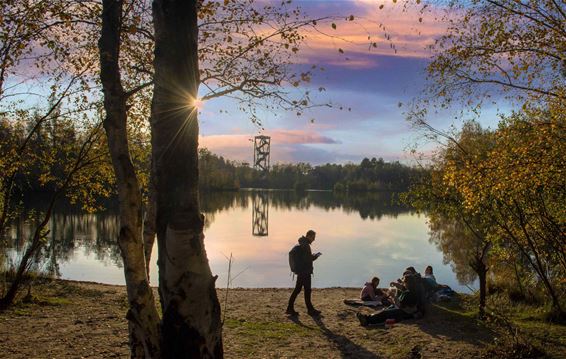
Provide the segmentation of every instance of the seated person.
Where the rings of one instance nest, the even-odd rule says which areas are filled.
[[[380,293],[382,295],[381,291],[376,287],[379,285],[380,279],[376,277],[373,277],[370,282],[366,282],[360,294],[360,299],[363,301],[377,301],[381,299],[377,297]],[[379,290],[379,294],[377,293]]]
[[[360,294],[360,299],[363,301],[378,301],[385,305],[389,305],[391,304],[386,293],[385,293],[380,289],[378,287],[380,281],[378,277],[373,277],[371,281],[366,283]]]
[[[430,265],[425,268],[425,273],[424,278],[432,285],[436,286],[438,285],[435,277],[433,273],[433,269]]]
[[[415,268],[411,266],[406,268],[404,273],[402,274],[404,275],[408,274],[412,274],[414,275],[418,274]]]
[[[430,265],[425,268],[425,274],[423,279],[423,283],[425,287],[425,291],[428,293],[432,293],[436,291],[439,287],[439,286],[433,273],[433,269]]]
[[[406,290],[403,279],[397,279],[397,281],[395,282],[390,282],[390,291],[397,292]],[[411,276],[411,275],[420,277],[420,274],[416,272],[415,268],[411,266],[407,267],[403,273],[403,278],[407,276]]]
[[[389,295],[377,287],[379,284],[379,278],[373,277],[370,282],[366,282],[360,294],[360,299],[364,301],[371,301],[380,302],[384,305],[392,305],[389,299]]]
[[[419,278],[413,275],[407,275],[403,277],[403,283],[404,290],[400,290],[398,297],[399,305],[392,305],[392,306],[372,315],[365,315],[357,312],[357,317],[362,326],[383,323],[388,319],[392,319],[399,321],[406,319],[419,318],[424,315],[424,302],[421,287],[419,283]]]

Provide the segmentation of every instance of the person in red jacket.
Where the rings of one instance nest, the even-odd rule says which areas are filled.
[[[305,235],[298,239],[300,251],[299,260],[297,264],[298,267],[296,271],[297,278],[295,287],[289,299],[286,314],[295,316],[299,314],[294,309],[294,303],[300,291],[304,288],[304,297],[309,316],[317,316],[321,314],[320,310],[315,309],[311,301],[311,276],[313,272],[313,261],[317,259],[320,255],[320,253],[312,254],[310,245],[314,242],[316,236],[316,232],[310,229]]]

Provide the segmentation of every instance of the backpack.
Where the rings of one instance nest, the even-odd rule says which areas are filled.
[[[300,245],[297,244],[290,250],[289,255],[289,264],[291,272],[295,273],[296,275],[299,271],[301,266],[301,250]]]

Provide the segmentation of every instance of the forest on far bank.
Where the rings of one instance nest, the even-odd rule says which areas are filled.
[[[400,192],[407,191],[413,182],[417,180],[424,170],[399,163],[398,161],[388,163],[381,158],[365,158],[359,163],[334,164],[328,163],[321,165],[314,166],[308,163],[279,163],[271,166],[268,173],[263,173],[251,167],[248,163],[233,161],[213,153],[202,147],[199,151],[200,188],[208,190],[235,190],[242,188],[293,189],[299,191],[310,189],[317,190],[332,190],[338,192],[360,192],[391,191]]]
[[[293,189],[300,191],[309,189],[322,190],[332,190],[338,192],[368,192],[387,191],[402,192],[407,191],[412,183],[425,171],[421,168],[413,167],[397,162],[387,162],[380,158],[365,158],[359,163],[312,165],[308,163],[277,163],[271,166],[267,174],[257,170],[247,163],[231,160],[212,152],[206,148],[200,148],[198,153],[199,163],[199,186],[201,190],[237,190],[241,188]],[[24,170],[15,174],[14,186],[21,195],[21,200],[28,202],[36,197],[37,193],[51,193],[56,191],[58,185],[65,180],[64,164],[68,162],[68,158],[80,151],[80,139],[86,135],[70,121],[58,121],[53,118],[40,123],[28,139],[30,155]],[[94,206],[103,199],[115,197],[116,193],[114,178],[108,164],[101,161],[95,166],[88,179],[76,183],[75,190],[68,193],[75,202]],[[0,141],[2,149],[18,150],[15,144],[26,141],[26,134],[35,124],[36,116],[32,115],[26,120],[14,124],[4,119],[0,119]],[[149,180],[146,178],[150,167],[150,149],[140,141],[132,153],[139,170],[143,192],[147,194]]]

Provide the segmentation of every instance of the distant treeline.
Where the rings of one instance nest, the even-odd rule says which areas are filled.
[[[406,191],[418,176],[422,175],[422,170],[395,162],[386,162],[381,158],[365,158],[358,164],[329,164],[314,166],[307,163],[285,164],[273,164],[267,174],[256,171],[250,164],[229,160],[212,153],[206,148],[199,149],[200,188],[204,190],[236,190],[243,188],[293,189],[300,191],[309,189],[330,190],[337,192],[351,192]],[[14,153],[14,159],[11,163],[7,156],[0,158],[0,170],[15,164],[21,165],[21,170],[14,172],[13,185],[26,202],[32,200],[40,193],[53,193],[65,180],[65,175],[69,170],[69,166],[80,151],[81,142],[87,131],[78,128],[69,120],[49,119],[36,126],[33,121],[35,117],[32,115],[17,122],[0,119],[0,152],[5,153]],[[67,196],[84,205],[90,202],[101,204],[106,198],[113,199],[115,192],[109,157],[105,148],[102,141],[96,148],[97,163],[89,173],[75,178],[70,184]],[[149,177],[150,157],[146,142],[141,139],[131,144],[130,152],[145,193]],[[29,146],[23,156],[16,156],[19,144],[27,142]],[[25,138],[30,129],[36,127],[33,135]]]
[[[381,158],[363,159],[360,164],[328,164],[317,166],[313,166],[307,163],[285,164],[276,164],[272,166],[267,174],[260,173],[248,164],[229,160],[214,154],[206,149],[199,150],[200,183],[201,189],[214,190],[236,190],[240,188],[255,188],[294,189],[300,191],[308,189],[331,190],[338,192],[397,191],[406,191],[414,180],[422,174],[422,170],[395,162],[386,162]]]

